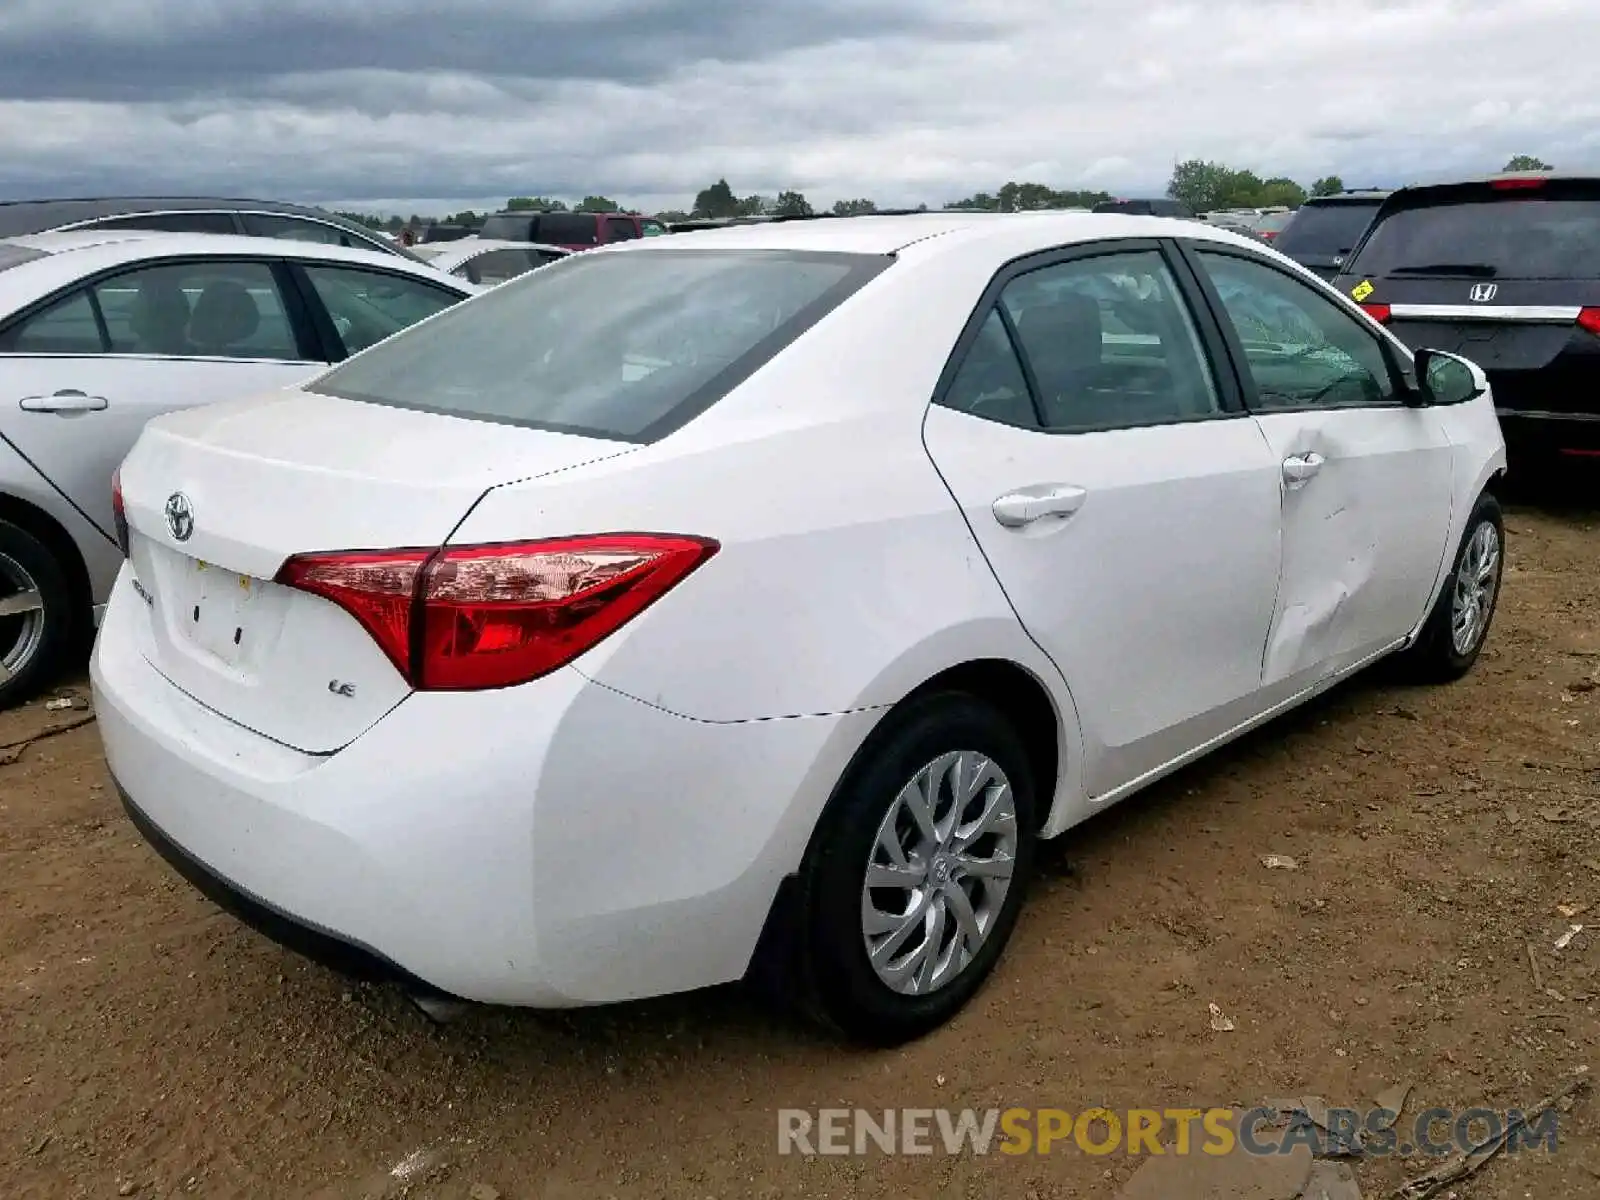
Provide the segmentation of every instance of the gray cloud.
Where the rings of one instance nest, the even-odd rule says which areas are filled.
[[[912,34],[928,38],[975,37],[986,32],[980,23],[942,14],[938,6],[834,0],[762,5],[742,0],[661,0],[577,7],[482,0],[446,5],[392,1],[341,10],[305,3],[197,5],[171,0],[166,4],[111,5],[98,23],[61,20],[0,18],[0,97],[36,100],[60,99],[144,102],[211,97],[289,97],[306,104],[339,104],[365,96],[315,84],[316,77],[373,68],[409,75],[428,73],[462,74],[500,82],[514,92],[518,81],[585,80],[649,83],[701,60],[745,61],[832,41]]]
[[[1536,153],[1565,168],[1600,167],[1600,102],[1589,85],[1589,49],[1600,42],[1600,9],[1589,0],[1152,0],[962,0],[816,0],[812,3],[658,0],[455,0],[450,6],[375,0],[329,15],[316,0],[98,0],[90,9],[56,0],[7,0],[0,8],[0,195],[200,191],[387,204],[410,211],[473,205],[515,194],[606,194],[647,207],[679,206],[721,175],[742,193],[797,187],[817,201],[868,194],[883,203],[940,203],[1017,178],[1130,193],[1160,190],[1176,158],[1203,157],[1308,181],[1331,172],[1365,185],[1496,169],[1513,153]]]

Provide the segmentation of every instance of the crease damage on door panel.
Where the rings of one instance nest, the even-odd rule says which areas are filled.
[[[1335,670],[1346,623],[1341,619],[1351,599],[1367,589],[1376,573],[1380,540],[1358,495],[1360,479],[1338,469],[1320,473],[1306,488],[1283,490],[1284,561],[1280,579],[1281,606],[1269,635],[1263,659],[1263,682],[1270,683],[1293,677],[1322,663]],[[1314,452],[1334,463],[1360,462],[1358,448],[1344,445],[1325,426],[1297,439],[1289,453],[1300,455]]]

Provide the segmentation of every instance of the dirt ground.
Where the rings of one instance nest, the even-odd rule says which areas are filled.
[[[0,1194],[9,1197],[505,1197],[1110,1197],[1141,1163],[1120,1153],[1098,1158],[1069,1147],[1047,1156],[801,1158],[777,1155],[777,1109],[859,1106],[1129,1108],[1229,1104],[1304,1093],[1359,1107],[1391,1084],[1413,1083],[1410,1108],[1528,1105],[1600,1060],[1600,519],[1593,510],[1513,508],[1502,606],[1483,659],[1463,683],[1431,690],[1360,679],[1053,843],[1017,934],[992,983],[954,1025],[902,1051],[847,1050],[769,1010],[738,988],[569,1015],[485,1011],[436,1029],[390,989],[354,987],[281,951],[215,910],[141,844],[106,785],[93,723],[30,745],[0,771]],[[1561,1115],[1559,1151],[1502,1156],[1455,1190],[1463,1199],[1600,1196],[1600,1100],[1589,1096]],[[0,716],[0,746],[85,714],[34,706]],[[1432,1164],[1386,1157],[1357,1171],[1369,1199]],[[1266,869],[1263,854],[1292,855],[1299,870]],[[1235,1022],[1231,1033],[1211,1029],[1211,1003]],[[1559,953],[1558,936],[1594,919]],[[1596,902],[1574,920],[1557,909]]]

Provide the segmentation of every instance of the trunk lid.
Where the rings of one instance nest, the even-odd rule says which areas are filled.
[[[134,573],[152,615],[146,657],[172,684],[226,718],[286,745],[310,753],[332,753],[355,739],[409,694],[410,686],[355,618],[328,600],[271,582],[284,561],[295,553],[438,546],[489,488],[633,450],[628,443],[519,428],[290,390],[270,396],[170,414],[150,423],[123,466],[121,479]]]

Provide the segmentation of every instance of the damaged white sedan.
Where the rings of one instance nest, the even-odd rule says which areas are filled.
[[[285,942],[438,997],[549,1007],[609,1002],[724,983],[771,964],[816,1014],[856,1037],[892,1043],[934,1028],[974,996],[1012,934],[1038,843],[1383,657],[1399,653],[1419,675],[1448,680],[1471,668],[1490,625],[1501,579],[1503,441],[1483,373],[1460,357],[1405,347],[1345,298],[1260,243],[1194,222],[1114,215],[998,217],[930,214],[777,222],[638,242],[569,257],[424,322],[296,389],[154,420],[122,467],[117,499],[125,562],[92,661],[99,722],[111,771],[140,830],[198,885]]]

